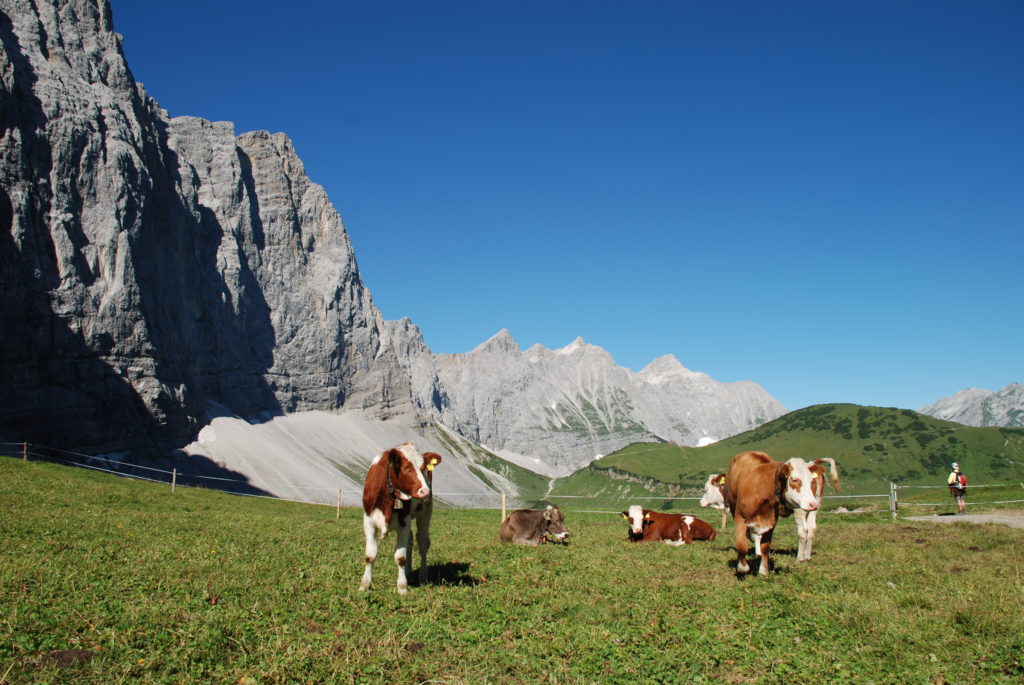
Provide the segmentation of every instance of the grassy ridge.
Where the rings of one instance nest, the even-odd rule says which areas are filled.
[[[751,431],[705,447],[695,448],[653,443],[635,444],[597,461],[588,470],[558,481],[557,494],[594,494],[601,483],[594,475],[627,473],[651,480],[647,493],[667,494],[673,485],[692,494],[700,489],[710,473],[727,470],[731,457],[746,450],[763,450],[779,459],[833,457],[839,466],[845,494],[884,493],[892,480],[907,485],[934,485],[944,483],[951,461],[960,461],[972,483],[1010,482],[1024,479],[1024,430],[1013,428],[975,428],[936,419],[907,410],[841,404],[816,406],[793,412]]]
[[[333,509],[188,489],[171,494],[166,486],[122,480],[91,472],[0,458],[3,548],[0,557],[0,681],[82,683],[487,682],[632,683],[645,681],[758,683],[901,682],[1012,683],[1024,678],[1024,583],[1021,576],[1024,531],[998,526],[887,523],[881,516],[823,517],[813,562],[796,565],[793,524],[783,525],[776,537],[776,572],[770,578],[737,580],[731,570],[727,534],[715,542],[683,548],[626,543],[624,524],[614,515],[571,513],[568,522],[574,544],[527,549],[497,544],[498,513],[484,510],[442,510],[435,513],[429,582],[402,599],[394,593],[393,536],[384,543],[372,591],[356,591],[362,564],[360,511],[344,509],[338,522]]]

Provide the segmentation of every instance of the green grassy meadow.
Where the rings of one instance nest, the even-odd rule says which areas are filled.
[[[908,486],[945,485],[951,461],[960,462],[972,485],[1024,482],[1024,429],[991,427],[977,428],[932,418],[913,411],[846,404],[828,404],[798,410],[752,430],[701,448],[659,443],[637,443],[603,457],[586,468],[558,481],[550,493],[557,495],[587,494],[611,503],[642,495],[699,495],[709,474],[727,471],[730,460],[736,454],[750,450],[765,451],[781,462],[796,456],[810,461],[825,456],[835,458],[841,478],[843,494],[885,494],[891,481]],[[635,476],[641,483],[627,481],[623,475]]]
[[[363,550],[360,511],[318,506],[244,497],[128,480],[61,466],[0,458],[0,525],[4,542],[0,567],[0,683],[636,683],[640,682],[721,683],[1019,683],[1024,677],[1024,530],[1001,526],[892,521],[886,515],[822,515],[814,560],[797,566],[795,526],[787,519],[775,535],[775,570],[769,577],[737,579],[731,567],[730,531],[713,542],[679,548],[626,543],[625,524],[616,514],[565,512],[573,543],[525,549],[497,543],[499,512],[491,510],[436,510],[428,582],[401,598],[394,590],[393,534],[383,544],[371,592],[358,592]]]

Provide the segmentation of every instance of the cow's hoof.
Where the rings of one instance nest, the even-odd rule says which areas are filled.
[[[406,587],[398,587],[396,592],[400,595],[404,595],[408,594],[408,588]]]

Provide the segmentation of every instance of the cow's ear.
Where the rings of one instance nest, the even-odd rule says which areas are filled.
[[[387,453],[387,458],[390,464],[396,466],[400,466],[403,455],[401,451],[396,448],[391,448]]]
[[[432,471],[442,460],[441,455],[433,452],[427,452],[423,454],[425,467],[428,471]]]
[[[629,516],[627,512],[622,510],[621,515],[624,519],[629,520]]]
[[[552,509],[551,505],[548,505],[544,512],[544,519],[548,521],[552,520]]]
[[[787,483],[792,473],[792,466],[788,463],[784,463],[779,470],[779,478],[780,482]]]
[[[726,481],[726,477],[725,475],[721,475],[718,480],[718,484],[720,485],[724,485]]]

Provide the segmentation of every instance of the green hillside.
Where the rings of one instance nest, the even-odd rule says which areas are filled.
[[[731,457],[743,451],[761,450],[782,461],[796,456],[809,460],[824,456],[836,459],[846,494],[885,493],[890,480],[903,485],[934,485],[943,483],[951,461],[959,461],[972,484],[1011,482],[1024,479],[1024,429],[991,427],[977,428],[935,419],[913,411],[846,404],[817,405],[790,413],[758,428],[700,449],[657,443],[634,444],[597,461],[585,469],[557,482],[553,495],[613,495],[616,486],[631,476],[645,484],[636,486],[646,494],[698,493],[710,473],[727,470]]]

